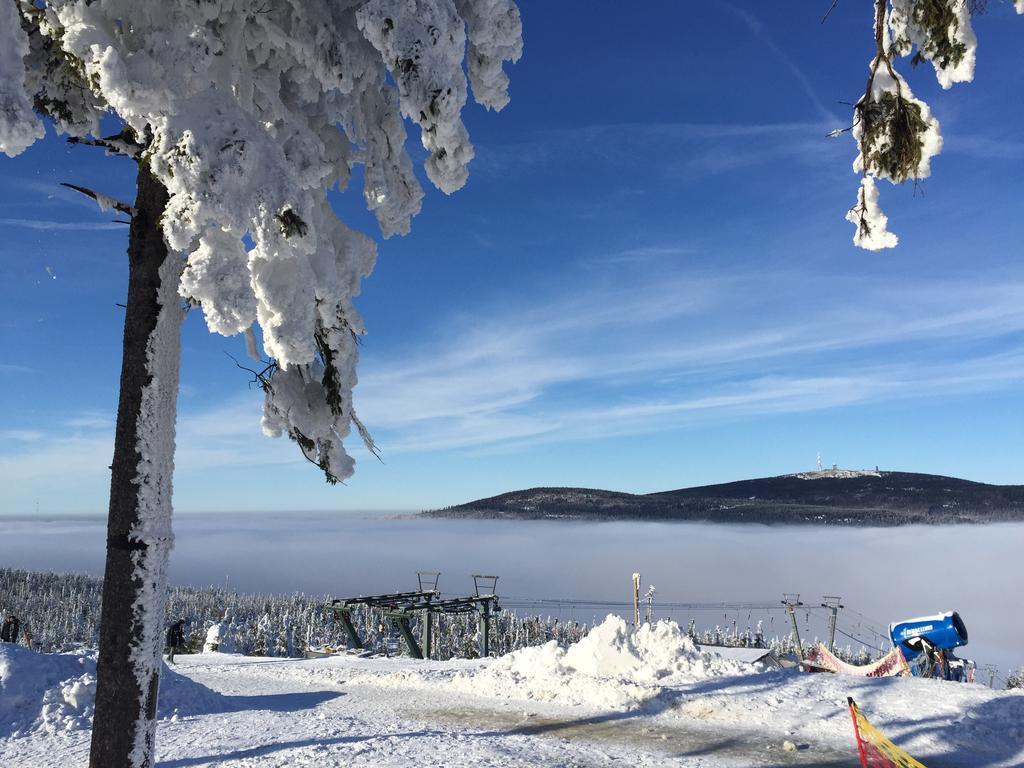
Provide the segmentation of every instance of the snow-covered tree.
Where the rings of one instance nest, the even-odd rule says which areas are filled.
[[[977,41],[971,25],[971,13],[983,10],[987,0],[873,0],[875,54],[870,63],[866,90],[855,105],[852,128],[832,132],[837,136],[850,129],[859,148],[853,167],[862,177],[856,204],[848,211],[846,219],[855,225],[854,244],[871,251],[894,247],[899,240],[887,227],[888,220],[879,206],[876,179],[886,179],[895,184],[928,178],[931,159],[941,151],[943,143],[939,124],[925,102],[915,97],[904,77],[897,72],[895,64],[899,58],[911,56],[911,66],[929,62],[942,89],[948,89],[954,84],[973,80]],[[1016,13],[1024,15],[1024,0],[1015,0]]]
[[[42,115],[61,133],[133,158],[139,167],[136,201],[120,206],[131,214],[128,293],[121,386],[112,479],[97,695],[91,766],[151,765],[171,526],[171,488],[182,303],[201,306],[211,331],[228,335],[259,330],[269,363],[261,375],[265,396],[263,428],[268,435],[288,435],[332,483],[351,476],[354,464],[341,443],[353,426],[368,439],[352,407],[358,337],[365,327],[352,302],[375,261],[373,240],[344,226],[327,203],[327,190],[347,188],[354,165],[363,165],[363,194],[385,237],[407,232],[423,195],[405,147],[405,118],[418,125],[429,181],[448,194],[463,186],[474,151],[460,116],[468,96],[467,77],[477,103],[498,110],[509,101],[503,63],[521,54],[521,24],[514,0],[210,0],[200,3],[109,0],[0,0],[0,151],[16,156],[44,134]],[[113,136],[100,133],[112,116],[120,124]]]
[[[1024,666],[1016,671],[1008,674],[1006,688],[1009,689],[1024,689]]]

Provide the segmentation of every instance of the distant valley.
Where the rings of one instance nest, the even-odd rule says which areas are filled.
[[[832,469],[645,494],[634,494],[586,488],[537,488],[515,491],[450,507],[422,512],[422,516],[439,518],[691,521],[730,523],[788,524],[856,526],[889,526],[919,524],[989,523],[1024,520],[1024,485],[992,485],[936,475],[889,471]]]

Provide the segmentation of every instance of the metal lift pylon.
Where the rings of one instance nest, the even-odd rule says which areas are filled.
[[[501,610],[496,593],[497,576],[473,574],[475,595],[441,600],[437,589],[440,572],[419,571],[417,577],[420,589],[416,591],[372,596],[334,599],[329,604],[335,618],[343,627],[353,648],[362,649],[364,645],[351,619],[351,609],[357,605],[382,608],[385,617],[396,625],[412,657],[418,659],[431,658],[433,651],[434,614],[462,614],[476,612],[478,616],[479,651],[481,658],[490,655],[490,623],[493,616]],[[417,613],[421,613],[421,644],[417,642],[412,629],[411,620]]]

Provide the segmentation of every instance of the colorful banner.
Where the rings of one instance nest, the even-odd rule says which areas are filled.
[[[906,661],[900,649],[896,648],[882,658],[870,664],[859,666],[846,663],[834,655],[823,644],[819,643],[808,654],[805,664],[809,668],[856,676],[871,677],[902,676],[908,675],[910,671]]]

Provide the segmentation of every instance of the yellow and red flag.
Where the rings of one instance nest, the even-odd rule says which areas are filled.
[[[849,705],[862,768],[926,768],[923,764],[916,760],[889,740],[874,726],[866,718],[861,712],[852,698],[848,698]]]

